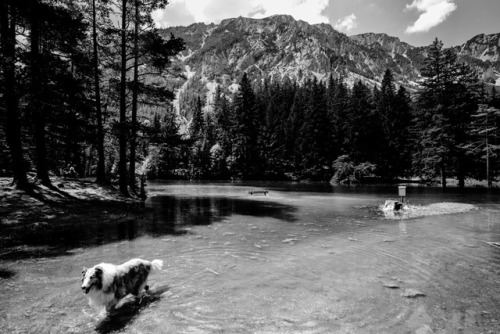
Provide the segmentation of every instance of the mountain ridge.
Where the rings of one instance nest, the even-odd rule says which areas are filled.
[[[359,79],[373,86],[380,82],[386,69],[390,68],[398,85],[402,85],[411,90],[418,89],[421,78],[420,71],[430,46],[413,46],[393,36],[383,33],[367,33],[350,36],[336,30],[329,24],[310,24],[287,15],[276,15],[260,19],[239,17],[222,20],[219,24],[194,23],[186,27],[182,26],[161,29],[160,33],[166,38],[171,33],[184,39],[186,43],[186,49],[179,57],[177,65],[186,70],[192,80],[203,80],[206,84],[205,91],[212,91],[216,83],[226,87],[236,84],[245,71],[254,81],[269,77],[275,80],[282,80],[286,78],[300,82],[309,78],[324,79],[330,75],[343,78],[349,86]],[[453,47],[461,61],[466,62],[479,73],[481,80],[489,84],[500,85],[500,33],[487,35],[480,33],[460,45]]]

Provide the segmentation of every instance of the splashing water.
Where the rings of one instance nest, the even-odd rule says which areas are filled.
[[[396,211],[389,208],[384,204],[379,206],[379,210],[383,212],[386,219],[410,219],[428,216],[430,216],[463,213],[478,209],[477,206],[471,204],[447,202],[442,202],[440,203],[435,203],[427,205],[420,205],[404,204],[400,210]]]

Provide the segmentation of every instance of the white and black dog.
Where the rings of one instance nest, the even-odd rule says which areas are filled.
[[[85,268],[82,271],[83,276],[81,290],[88,295],[89,301],[89,305],[93,307],[103,307],[109,312],[122,306],[124,301],[131,295],[137,296],[144,291],[148,291],[147,281],[149,273],[154,270],[161,270],[163,264],[163,260],[157,260],[150,261],[139,259],[133,259],[120,265],[116,265],[105,263],[101,263],[89,269]]]

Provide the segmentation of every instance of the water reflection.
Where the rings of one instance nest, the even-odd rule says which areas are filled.
[[[0,268],[0,278],[3,279],[8,279],[12,278],[15,274],[16,273],[10,270]]]
[[[186,233],[185,227],[196,225],[209,225],[216,222],[222,221],[229,216],[233,215],[244,215],[258,217],[270,217],[290,222],[295,220],[294,216],[295,208],[291,206],[269,201],[263,201],[224,197],[188,197],[166,196],[158,196],[151,199],[148,205],[154,209],[154,216],[150,225],[149,233],[155,236],[167,234],[176,235]]]
[[[147,204],[150,209],[143,218],[138,219],[83,221],[77,220],[69,224],[46,224],[39,228],[19,228],[9,231],[16,242],[26,246],[14,248],[7,252],[0,254],[0,259],[18,259],[36,257],[52,257],[71,254],[67,251],[81,247],[87,247],[125,240],[133,240],[141,236],[148,235],[158,237],[165,235],[181,235],[187,233],[186,227],[196,225],[207,225],[221,221],[233,214],[260,217],[271,217],[287,221],[294,221],[295,207],[270,201],[261,201],[250,199],[219,197],[191,197],[157,196],[150,199]]]

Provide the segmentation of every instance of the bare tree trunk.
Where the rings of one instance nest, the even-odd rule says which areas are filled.
[[[134,38],[134,68],[132,92],[132,111],[131,126],[130,149],[130,159],[129,168],[130,182],[130,186],[133,192],[136,193],[136,183],[135,168],[136,158],[137,136],[137,120],[138,98],[138,62],[139,52],[138,47],[139,21],[139,1],[135,0],[135,15]]]
[[[459,188],[464,188],[465,186],[465,167],[464,158],[461,154],[459,157],[458,168],[458,184]]]
[[[444,163],[442,163],[441,166],[441,180],[442,188],[446,188],[447,187],[446,174],[446,167]]]
[[[95,94],[96,102],[95,100],[97,123],[97,144],[98,160],[96,174],[96,182],[102,184],[106,183],[105,163],[104,146],[104,138],[103,119],[101,106],[100,87],[98,50],[97,35],[96,10],[96,0],[93,0],[92,4],[93,25],[92,24],[93,34],[93,60],[94,74]]]
[[[486,131],[486,172],[487,186],[488,188],[492,188],[492,181],[490,175],[490,164],[489,145],[488,134]],[[486,123],[487,124],[488,124],[487,120]]]
[[[48,173],[47,160],[45,129],[46,122],[45,115],[45,109],[40,102],[41,94],[40,61],[39,63],[40,53],[39,45],[40,41],[38,15],[40,14],[38,9],[39,5],[38,0],[31,0],[30,29],[31,29],[30,38],[30,42],[31,50],[30,54],[31,58],[31,87],[32,93],[31,108],[34,131],[36,157],[37,177],[45,186],[51,186],[51,182]]]
[[[21,138],[21,127],[18,112],[18,100],[16,88],[15,69],[15,64],[16,60],[15,53],[16,38],[15,31],[15,18],[16,14],[13,5],[12,0],[5,0],[0,2],[0,30],[1,38],[0,43],[3,54],[3,70],[5,82],[5,93],[4,97],[6,104],[6,116],[5,129],[11,157],[11,167],[13,175],[13,183],[20,189],[28,189],[29,185],[27,178]]]
[[[120,95],[120,106],[119,129],[119,191],[125,196],[129,196],[128,189],[127,160],[127,156],[126,111],[126,74],[127,60],[126,47],[127,41],[126,30],[127,0],[122,0],[122,15],[121,48],[121,72]]]

